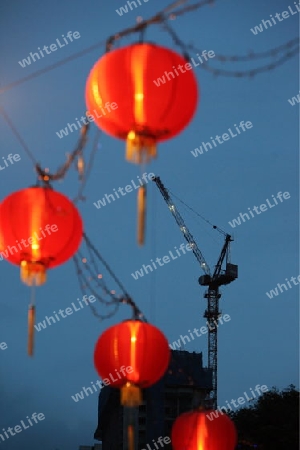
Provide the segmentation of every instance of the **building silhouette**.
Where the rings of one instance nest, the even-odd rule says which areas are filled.
[[[164,377],[157,383],[151,387],[143,390],[143,404],[135,410],[135,449],[140,450],[155,450],[162,446],[155,447],[154,445],[159,437],[171,437],[171,430],[174,420],[181,414],[191,409],[212,390],[212,369],[203,368],[202,353],[190,352],[183,350],[172,350],[170,365]],[[123,408],[120,404],[120,390],[106,385],[100,390],[98,408],[98,425],[94,435],[95,439],[102,442],[102,450],[128,450],[127,443],[127,437],[126,416]],[[163,448],[167,450],[172,449],[171,444],[165,444]]]

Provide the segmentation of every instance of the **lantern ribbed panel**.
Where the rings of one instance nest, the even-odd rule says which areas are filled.
[[[160,379],[164,374],[168,367],[170,359],[170,350],[167,339],[159,329],[147,323],[131,320],[129,320],[109,328],[101,335],[96,344],[94,355],[94,362],[96,370],[102,379],[109,379],[111,385],[117,387],[121,387],[127,382],[135,384],[142,388],[149,387]],[[124,375],[120,371],[122,366],[128,367],[131,366],[133,371]],[[122,378],[118,378],[117,371]]]
[[[223,413],[223,416],[219,411],[207,410],[205,411],[192,411],[184,413],[177,418],[173,425],[171,434],[172,438],[172,444],[173,450],[234,450],[237,443],[237,435],[234,423],[228,416]]]
[[[115,137],[126,140],[130,131],[143,132],[157,141],[168,139],[176,135],[186,127],[192,118],[196,110],[198,95],[197,83],[193,70],[186,70],[185,73],[180,73],[177,68],[180,63],[183,67],[187,62],[182,56],[167,48],[147,43],[140,43],[124,47],[107,53],[96,62],[89,75],[86,86],[86,102],[88,110],[95,118],[95,122],[102,130]],[[101,110],[107,102],[115,102],[119,107],[104,114]],[[154,82],[163,77],[167,80],[158,87]],[[166,77],[165,72],[173,72],[174,78],[169,74],[170,81]],[[173,65],[177,69],[178,77],[174,70]],[[103,117],[99,118],[95,111]]]
[[[13,193],[6,197],[0,205],[0,251],[8,253],[5,259],[14,264],[20,265],[21,261],[42,262],[46,268],[52,268],[65,262],[77,251],[82,239],[83,229],[82,220],[76,207],[67,197],[49,188],[39,187],[31,187]],[[45,231],[46,225],[57,225],[57,231]],[[34,238],[33,242],[28,242],[28,238]],[[10,252],[8,247],[17,249]],[[22,238],[26,244],[21,243]]]

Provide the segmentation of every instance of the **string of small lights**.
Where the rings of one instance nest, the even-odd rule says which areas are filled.
[[[83,179],[84,164],[83,157],[83,151],[87,144],[89,125],[84,125],[81,129],[79,140],[74,150],[67,157],[67,161],[54,173],[50,173],[48,168],[42,169],[41,165],[37,161],[32,152],[18,131],[3,107],[0,107],[0,112],[14,135],[29,158],[33,163],[39,181],[46,185],[50,186],[50,181],[57,181],[63,179],[77,158],[77,164],[76,168],[79,174],[79,179]],[[97,133],[97,139],[96,139],[91,157],[94,158],[95,149],[97,148],[100,133]],[[85,178],[85,184],[86,182],[86,177]]]
[[[98,301],[107,306],[114,305],[114,310],[105,315],[98,313],[95,307],[90,304],[93,314],[100,320],[113,316],[119,308],[120,303],[129,305],[132,309],[134,318],[147,323],[147,320],[145,316],[138,307],[121,282],[114,273],[111,268],[92,243],[85,232],[83,235],[83,239],[86,245],[88,257],[84,257],[81,251],[73,258],[75,263],[78,278],[81,290],[84,295],[88,289],[95,296]],[[110,290],[105,283],[103,273],[100,273],[96,260],[101,263],[103,272],[103,266],[108,274],[114,281],[119,288],[120,294],[117,295],[116,290]],[[103,298],[95,289],[92,285],[92,281],[106,296],[110,297],[109,301]],[[84,276],[83,266],[88,273],[88,276]]]
[[[216,69],[211,67],[205,63],[201,65],[202,69],[206,70],[216,76],[222,76],[240,78],[244,77],[253,78],[256,74],[267,72],[272,70],[282,65],[292,57],[299,53],[299,46],[296,48],[288,52],[283,56],[276,61],[267,64],[258,68],[242,71],[232,71],[221,69]]]
[[[99,142],[102,131],[98,129],[95,137],[94,142],[89,161],[88,162],[85,170],[85,166],[83,156],[81,151],[80,157],[81,157],[78,162],[80,166],[80,178],[82,182],[79,188],[79,191],[73,202],[76,203],[81,200],[85,200],[86,199],[82,194],[92,170],[95,156],[99,146]]]
[[[237,55],[233,56],[219,55],[215,55],[214,59],[223,62],[229,61],[232,62],[241,62],[250,61],[256,59],[261,59],[275,56],[282,51],[287,49],[291,49],[294,45],[298,44],[299,48],[299,38],[295,38],[279,46],[264,52],[255,52],[251,51],[246,55]],[[190,44],[185,47],[196,52],[202,51],[198,49],[192,45]]]
[[[147,20],[137,18],[137,24],[133,26],[120,31],[109,37],[105,40],[92,45],[87,48],[49,66],[25,77],[9,84],[0,89],[0,94],[5,92],[28,81],[57,68],[67,63],[83,56],[97,49],[105,46],[106,52],[110,51],[117,40],[135,33],[143,34],[148,27],[159,24],[165,25],[167,21],[174,20],[178,17],[201,8],[207,5],[215,5],[215,0],[203,0],[176,10],[176,8],[189,0],[180,0],[173,3]],[[202,68],[209,71],[215,75],[220,75],[238,77],[252,76],[259,73],[274,69],[294,56],[297,52],[292,51],[287,53],[285,58],[276,64],[267,65],[262,68],[257,68],[243,72],[229,71],[225,71],[221,69],[211,69],[207,64],[203,64]],[[281,47],[286,47],[290,45],[289,41],[276,49],[272,49],[265,52],[257,53],[251,52],[245,55],[237,55],[227,56],[215,54],[215,59],[222,62],[250,61],[250,60],[266,58],[270,56],[275,56],[276,52]],[[174,31],[168,23],[169,34],[174,38]],[[185,49],[193,50],[196,48],[192,45],[185,45]]]
[[[116,313],[119,307],[120,303],[128,304],[133,310],[133,317],[143,321],[147,322],[146,318],[129,295],[109,266],[84,233],[84,238],[89,255],[90,265],[80,250],[73,259],[75,264],[80,287],[83,294],[88,289],[98,301],[108,306],[113,306],[113,310],[106,314],[99,314],[94,306],[90,302],[89,305],[94,315],[101,320],[111,317]],[[81,185],[75,201],[84,199],[82,193],[89,175],[93,166],[93,161],[98,147],[101,131],[98,131],[95,138],[91,155],[87,167],[86,172],[83,156],[83,151],[86,146],[88,138],[89,124],[85,125],[81,128],[79,140],[74,150],[67,157],[67,161],[58,168],[56,172],[50,173],[48,168],[42,169],[41,165],[37,162],[33,154],[16,128],[3,107],[0,110],[6,122],[28,156],[33,163],[38,177],[38,182],[48,187],[52,187],[50,183],[56,181],[63,179],[77,158],[77,163],[76,168],[79,174]],[[109,289],[103,280],[103,276],[98,269],[96,264],[95,257],[99,260],[120,288],[122,295],[117,296],[115,291]],[[97,291],[101,290],[106,296],[110,296],[111,300],[107,301]],[[80,267],[80,260],[84,264],[84,268],[89,273],[86,275]],[[96,282],[96,287],[92,286],[91,281]]]
[[[274,61],[265,65],[251,69],[239,71],[227,70],[223,69],[213,68],[206,61],[202,61],[201,68],[208,71],[216,76],[220,75],[239,78],[242,77],[252,77],[259,73],[270,71],[281,65],[294,56],[299,53],[299,38],[295,38],[279,46],[263,52],[255,52],[251,51],[245,55],[227,55],[215,54],[214,59],[223,63],[234,62],[232,63],[241,62],[248,62],[261,59],[265,59],[279,57],[277,61]],[[190,60],[189,50],[190,51],[201,53],[202,51],[197,48],[192,44],[186,44],[180,39],[178,35],[168,22],[164,20],[163,27],[169,34],[175,46],[180,48],[185,59]],[[282,51],[286,53],[280,57],[279,56]]]
[[[89,289],[98,300],[106,306],[112,306],[114,310],[105,315],[100,315],[90,303],[92,311],[101,320],[110,317],[116,313],[120,303],[126,303],[132,307],[134,317],[146,321],[146,319],[89,239],[84,235],[88,253],[88,259],[79,251],[74,260],[81,290]],[[89,124],[82,127],[80,138],[73,152],[67,156],[67,161],[54,173],[50,173],[48,168],[42,169],[11,120],[2,107],[0,111],[4,118],[27,155],[34,164],[38,179],[43,185],[50,186],[50,182],[62,180],[75,162],[81,184],[77,195],[74,201],[84,200],[83,191],[92,168],[94,159],[98,146],[100,132],[98,131],[94,141],[92,152],[86,169],[83,151],[86,146]],[[179,46],[185,58],[189,59],[189,51],[201,52],[192,44],[184,44],[170,24],[169,21],[207,5],[215,5],[215,0],[203,0],[187,6],[183,6],[189,0],[177,0],[147,20],[138,19],[136,25],[125,29],[111,36],[105,41],[107,52],[111,51],[116,41],[135,33],[139,33],[142,38],[145,30],[155,24],[160,24],[169,34],[175,46]],[[268,58],[278,58],[277,60],[262,66],[253,69],[241,71],[234,71],[214,68],[204,62],[200,67],[216,75],[239,77],[251,76],[274,69],[298,53],[299,49],[299,42],[297,38],[270,50],[258,53],[251,51],[246,55],[235,55],[231,56],[215,54],[215,60],[222,63],[235,62],[246,62]],[[1,89],[0,93],[26,81],[47,72],[68,62],[78,58],[102,46],[104,42],[99,42],[63,60],[24,78]],[[98,270],[96,259],[102,264],[117,284],[122,294],[117,296],[115,291],[109,289],[103,279],[103,275]],[[197,215],[224,234],[218,227],[214,226],[198,213]],[[85,270],[80,269],[83,263]],[[102,295],[98,294],[98,290],[102,291]]]
[[[247,62],[259,59],[265,59],[278,56],[281,52],[286,50],[286,53],[277,61],[264,65],[264,66],[242,71],[236,71],[212,68],[205,61],[200,67],[210,72],[215,75],[219,75],[235,77],[252,77],[259,73],[270,71],[283,64],[299,52],[299,39],[295,38],[275,48],[262,52],[255,52],[251,51],[245,55],[229,55],[215,54],[214,59],[220,62]],[[176,17],[200,8],[208,4],[213,5],[215,0],[204,0],[175,11],[169,15],[165,14],[179,5],[186,2],[176,2],[149,19],[140,21],[137,25],[124,30],[108,38],[106,45],[106,52],[112,50],[114,42],[131,33],[144,33],[147,27],[154,24],[161,24],[168,33],[176,46],[180,48],[185,59],[190,60],[189,51],[202,52],[192,44],[185,44],[179,37],[168,21],[176,19]]]

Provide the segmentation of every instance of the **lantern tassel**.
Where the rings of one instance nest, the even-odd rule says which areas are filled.
[[[28,317],[28,354],[29,356],[33,356],[34,338],[34,334],[35,314],[35,306],[31,304],[30,306],[29,304]]]
[[[139,187],[138,194],[138,215],[137,222],[138,220],[137,229],[137,239],[138,243],[140,246],[144,245],[145,228],[146,218],[146,185],[145,187],[144,185]]]
[[[39,262],[22,260],[20,266],[20,278],[26,285],[31,286],[40,286],[45,283],[47,278],[46,269],[45,265]]]
[[[138,414],[137,408],[135,407],[125,407],[124,415],[125,417],[125,422],[127,425],[127,441],[128,445],[127,446],[128,450],[134,450],[135,448],[135,421]]]
[[[156,141],[154,137],[148,136],[142,134],[138,134],[138,133],[134,131],[130,131],[127,136],[126,145],[126,159],[131,162],[136,164],[147,163],[152,159],[156,158]]]
[[[134,425],[128,425],[128,450],[134,450],[134,443],[135,445],[134,438]]]
[[[137,386],[127,381],[126,385],[121,388],[121,403],[125,408],[125,419],[127,426],[128,450],[134,450],[135,446],[135,433],[134,435],[135,427],[135,413],[138,406],[142,404],[142,394],[141,389]]]
[[[136,407],[142,404],[142,396],[141,389],[133,384],[127,381],[126,385],[121,388],[121,404],[126,407],[131,408]]]

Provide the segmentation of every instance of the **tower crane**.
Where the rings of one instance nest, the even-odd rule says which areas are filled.
[[[220,286],[229,284],[238,277],[238,266],[230,263],[230,244],[233,240],[231,236],[216,226],[212,226],[225,236],[225,241],[213,273],[211,271],[203,255],[179,212],[176,208],[167,190],[161,181],[159,177],[153,177],[152,179],[156,184],[162,195],[185,238],[189,244],[205,275],[200,276],[198,281],[201,286],[208,286],[204,296],[207,300],[207,308],[204,313],[203,317],[207,319],[208,331],[208,366],[212,371],[212,390],[209,395],[209,401],[210,405],[213,409],[217,409],[217,367],[218,359],[217,334],[218,326],[217,322],[222,313],[219,310],[219,300],[221,296],[219,289]],[[225,258],[225,270],[221,269]]]

